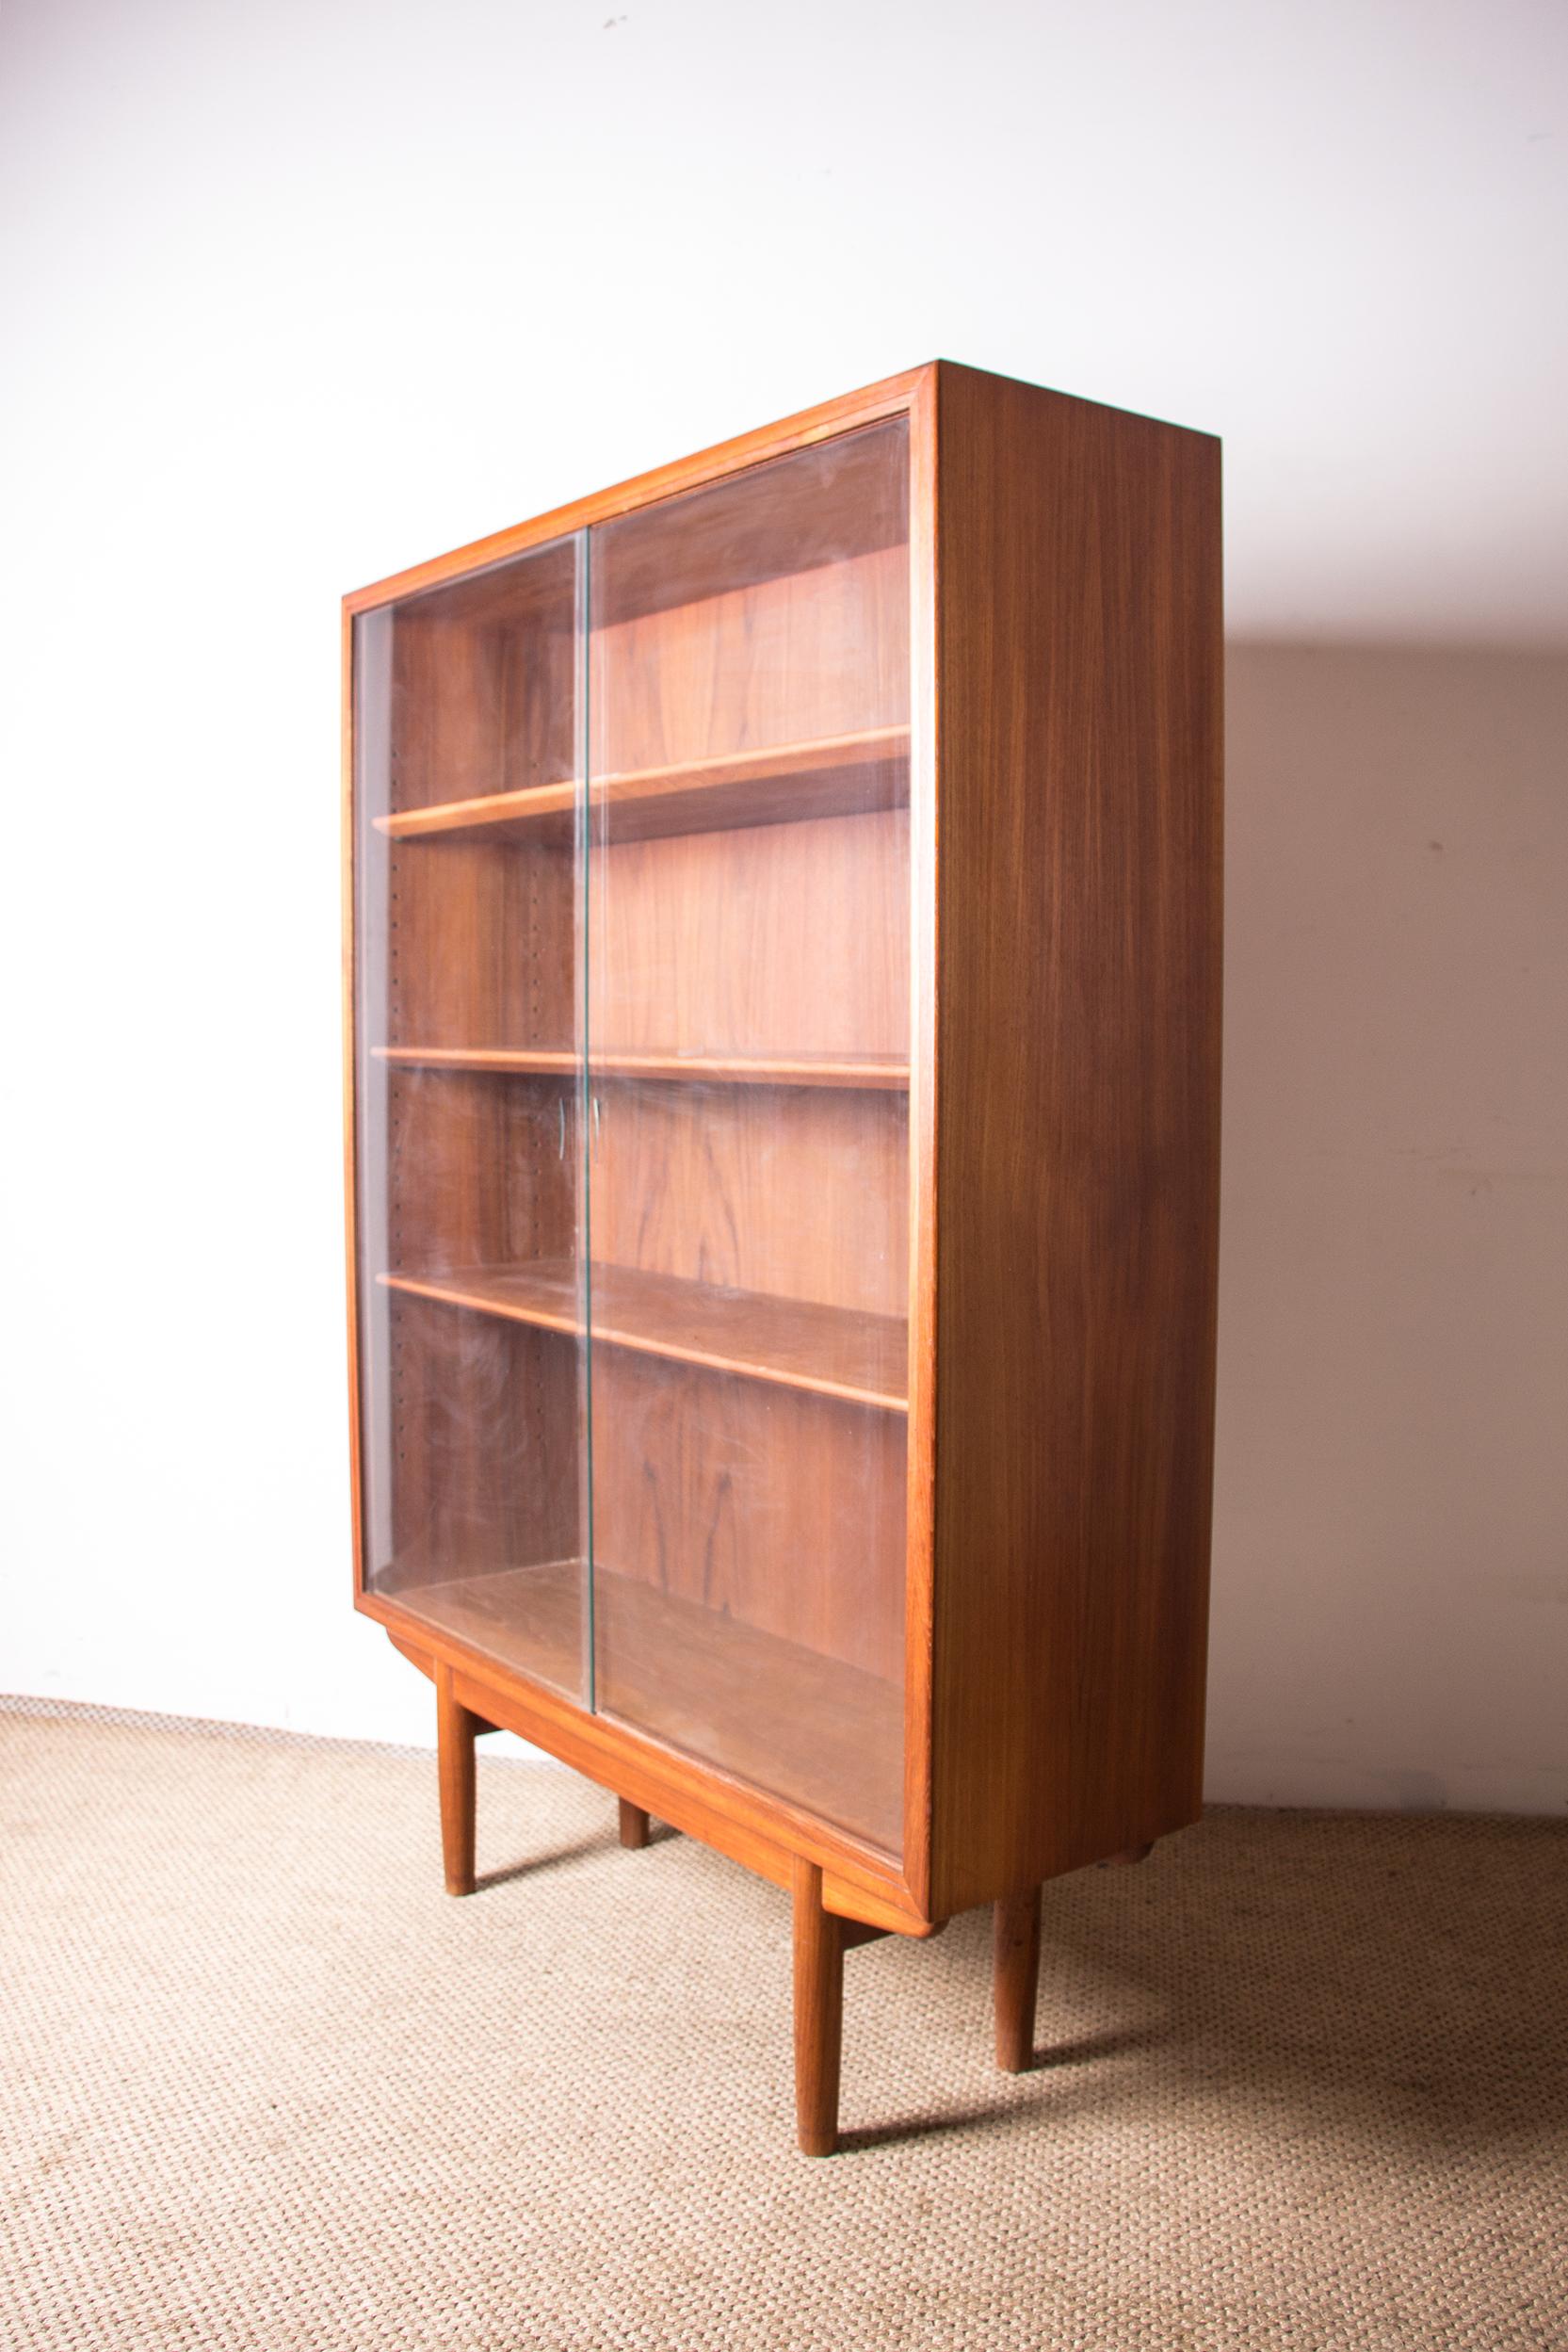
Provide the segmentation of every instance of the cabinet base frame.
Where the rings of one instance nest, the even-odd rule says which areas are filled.
[[[908,1921],[804,1856],[751,1852],[735,1856],[759,1873],[788,1887],[792,1897],[795,2086],[799,2148],[813,2158],[832,2155],[839,2148],[838,2113],[842,2058],[843,1964],[846,1952],[893,1934],[924,1940],[941,1933],[947,1922]],[[457,1896],[474,1892],[476,1812],[475,1739],[505,1727],[473,1703],[493,1695],[449,1658],[426,1653],[388,1626],[394,1646],[435,1683],[441,1831],[446,1890]],[[996,2065],[1015,2074],[1032,2068],[1041,1942],[1041,1886],[1036,1886],[994,1904],[993,1959]],[[651,1807],[617,1793],[619,1843],[628,1850],[642,1850],[650,1841]],[[1141,1843],[1103,1858],[1102,1867],[1145,1859],[1153,1843]],[[571,1757],[562,1759],[606,1786],[614,1786],[602,1769]],[[504,1694],[496,1692],[493,1714],[509,1713]],[[725,1851],[735,1852],[728,1839],[703,1838]],[[520,1721],[514,1728],[526,1738],[533,1728]]]
[[[791,1888],[793,1857],[801,1851],[823,1869],[825,1907],[838,1914],[920,1939],[937,1931],[892,1861],[779,1801],[768,1800],[620,1723],[584,1712],[576,1703],[477,1656],[459,1641],[411,1621],[405,1611],[378,1596],[360,1595],[355,1606],[382,1625],[395,1647],[432,1681],[440,1663],[450,1666],[452,1694],[477,1719],[477,1728],[509,1729],[670,1827],[696,1838],[784,1890]]]

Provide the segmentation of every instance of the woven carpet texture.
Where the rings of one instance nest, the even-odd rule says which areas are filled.
[[[687,1839],[620,1850],[611,1798],[565,1773],[501,1759],[479,1764],[480,1891],[460,1902],[442,1893],[432,1757],[11,1701],[0,1706],[4,1771],[0,2339],[8,2348],[392,2352],[653,2347],[668,2352],[948,2346],[1019,2352],[1350,2352],[1568,2346],[1568,1825],[1541,1822],[1220,1810],[1135,1869],[1087,1871],[1047,1888],[1036,2070],[1003,2078],[991,2062],[988,1921],[971,1914],[929,1945],[883,1939],[847,1956],[844,2153],[815,2163],[793,2150],[787,1900]]]

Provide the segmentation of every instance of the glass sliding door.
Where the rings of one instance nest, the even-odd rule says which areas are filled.
[[[907,425],[901,420],[861,430],[595,527],[590,534],[587,1056],[592,1410],[591,1495],[596,1703],[600,1710],[895,1853],[900,1849],[907,1402],[909,935],[909,595]]]
[[[588,1585],[580,863],[583,544],[577,536],[360,616],[355,624],[358,1231],[364,1533],[366,1585],[437,1628],[576,1697],[592,1701]]]

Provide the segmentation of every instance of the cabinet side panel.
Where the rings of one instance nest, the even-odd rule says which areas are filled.
[[[1155,1837],[1196,1817],[1200,1805],[1212,1452],[1220,1089],[1221,657],[1218,444],[1205,437],[946,365],[940,371],[938,449],[938,1237],[932,1907],[937,1917]]]

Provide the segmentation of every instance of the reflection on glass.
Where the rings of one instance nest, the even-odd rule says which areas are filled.
[[[845,436],[599,527],[590,537],[589,941],[595,1677],[599,1708],[896,1853],[899,1847],[907,1370],[909,932],[907,430],[901,421]]]
[[[361,617],[356,628],[359,1238],[367,1582],[421,1621],[891,1853],[899,1851],[908,1338],[909,741],[907,430],[901,420],[840,437]]]
[[[590,1699],[581,1224],[580,931],[574,811],[579,801],[580,543],[573,539],[360,617],[355,635],[360,1321],[366,1582],[421,1618],[576,1696]]]

